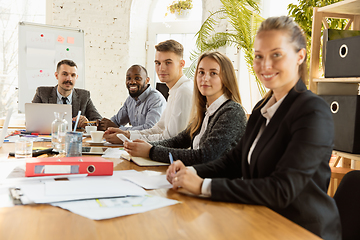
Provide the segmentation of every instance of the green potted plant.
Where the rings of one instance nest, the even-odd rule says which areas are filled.
[[[299,25],[303,30],[307,39],[307,47],[308,67],[310,63],[311,38],[312,34],[312,29],[313,7],[321,7],[329,5],[343,0],[314,0],[310,1],[306,0],[299,0],[298,5],[294,4],[289,4],[287,8],[288,10],[289,16],[293,18]],[[348,20],[343,19],[331,18],[327,18],[325,21],[327,22],[330,29],[339,29],[343,30],[348,22]],[[322,58],[322,51],[321,53],[321,60]]]
[[[174,1],[172,4],[167,7],[168,11],[172,14],[176,14],[178,16],[187,15],[188,11],[193,8],[192,0],[176,0],[178,1]]]
[[[262,84],[257,78],[252,68],[253,56],[253,43],[256,31],[263,19],[259,14],[258,0],[220,0],[222,4],[221,8],[215,12],[211,12],[209,17],[204,22],[196,34],[196,43],[197,51],[192,52],[190,58],[192,62],[191,66],[185,70],[185,75],[189,77],[193,77],[196,66],[196,62],[200,54],[204,52],[218,49],[225,46],[233,46],[243,50],[249,71],[254,75],[260,94],[263,95],[267,92]],[[216,30],[216,27],[221,24],[221,20],[225,19],[229,22],[229,28],[224,32],[220,32]]]

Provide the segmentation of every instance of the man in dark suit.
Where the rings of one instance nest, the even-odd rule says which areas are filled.
[[[93,121],[102,118],[95,107],[91,100],[89,91],[82,89],[74,88],[76,81],[78,77],[77,70],[77,65],[71,60],[65,60],[60,61],[57,65],[57,71],[55,72],[55,76],[58,81],[58,85],[54,87],[38,87],[35,95],[32,102],[35,103],[72,104],[72,113],[73,121],[75,121],[79,110],[81,110],[81,114],[78,125],[80,127],[84,127],[87,121]]]

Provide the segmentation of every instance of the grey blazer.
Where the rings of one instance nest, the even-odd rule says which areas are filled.
[[[205,163],[217,159],[226,153],[238,143],[245,132],[246,124],[247,120],[246,115],[241,105],[233,101],[229,100],[219,107],[219,108],[209,119],[207,128],[200,140],[199,149],[192,149],[193,138],[190,138],[189,129],[185,129],[176,136],[169,139],[156,142],[150,142],[153,146],[149,155],[152,160],[163,162],[169,162],[169,153],[170,151],[175,159],[180,159],[186,165],[191,165],[201,163]],[[195,136],[199,133],[195,133]]]
[[[85,116],[89,121],[91,121],[103,118],[101,116],[92,102],[90,96],[90,92],[86,90],[82,89],[74,88],[72,98],[72,117],[77,116],[78,111],[81,110],[81,115]],[[48,103],[57,104],[57,85],[54,87],[39,87],[36,89],[36,93],[31,103]]]

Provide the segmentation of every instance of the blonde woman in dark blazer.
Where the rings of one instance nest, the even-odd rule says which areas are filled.
[[[266,206],[321,237],[325,239],[341,239],[341,229],[337,207],[333,199],[327,195],[327,190],[331,173],[329,166],[334,134],[332,116],[326,103],[319,97],[307,90],[304,83],[306,68],[306,40],[300,28],[291,18],[285,16],[269,18],[262,23],[257,33],[254,44],[255,54],[253,66],[258,77],[261,81],[270,91],[265,98],[256,105],[249,119],[245,134],[237,146],[223,157],[208,163],[187,168],[181,161],[176,161],[167,169],[167,178],[173,185],[174,190],[180,186],[195,194],[203,194],[208,196],[213,200],[262,205]]]

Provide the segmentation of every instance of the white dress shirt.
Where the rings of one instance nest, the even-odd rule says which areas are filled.
[[[63,97],[59,92],[57,88],[57,104],[63,104],[62,96],[63,98],[64,96]],[[65,96],[66,100],[67,104],[71,104],[70,105],[72,104],[72,99],[73,91],[71,91],[70,95],[66,97]]]
[[[263,106],[261,110],[261,114],[266,118],[266,123],[260,128],[259,132],[250,149],[248,155],[248,161],[250,165],[250,163],[251,155],[259,139],[265,128],[268,124],[282,102],[287,95],[286,95],[278,101],[276,102],[274,95],[272,95],[272,96],[267,103]],[[201,189],[201,193],[202,195],[210,197],[211,195],[211,179],[207,178],[205,178],[202,185]],[[189,167],[189,169],[195,173],[196,173],[196,171],[193,167]]]
[[[205,116],[202,123],[200,132],[194,138],[193,145],[193,149],[199,149],[200,140],[207,128],[209,117],[213,115],[223,103],[227,101],[229,99],[224,95],[226,94],[223,94],[217,99],[206,109]]]
[[[177,135],[180,132],[185,129],[188,124],[192,103],[193,87],[193,81],[192,81],[183,75],[177,82],[170,90],[167,104],[165,109],[161,116],[160,120],[150,129],[130,131],[130,140],[141,139],[147,141],[157,141],[170,138]]]

